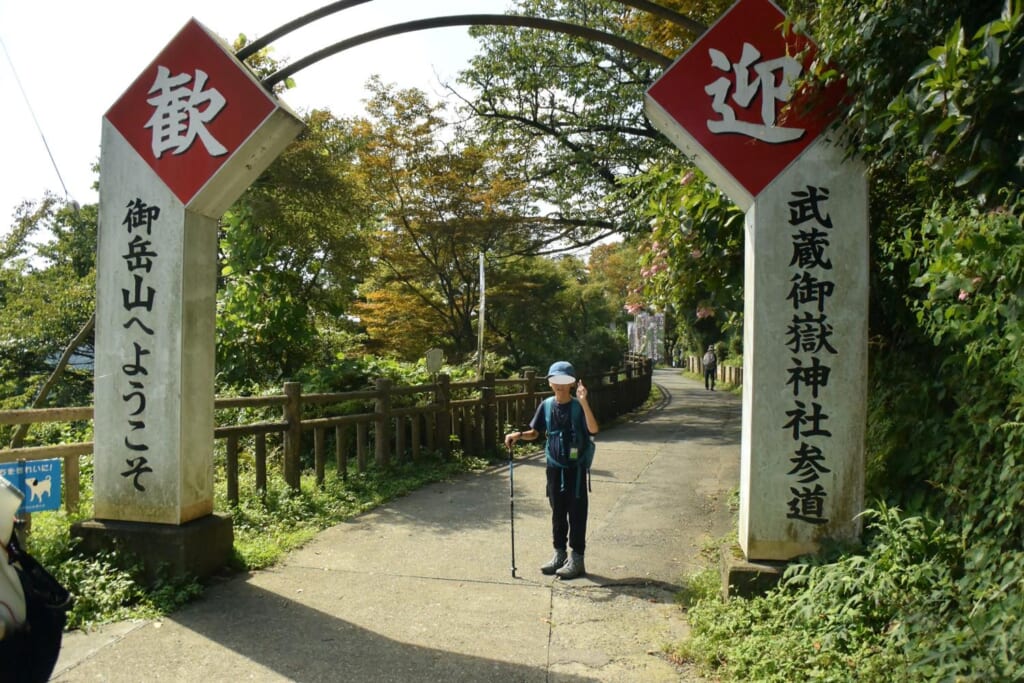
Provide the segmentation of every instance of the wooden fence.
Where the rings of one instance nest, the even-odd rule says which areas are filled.
[[[742,386],[743,370],[740,366],[725,365],[718,363],[716,370],[716,381],[725,385],[736,386]],[[688,355],[683,358],[684,368],[690,372],[703,376],[703,363],[700,356]]]
[[[423,451],[450,453],[454,447],[471,456],[492,455],[501,451],[504,431],[526,427],[541,399],[551,394],[544,377],[531,370],[516,378],[498,379],[491,372],[475,382],[453,382],[443,374],[430,384],[396,387],[387,379],[378,379],[373,390],[324,394],[303,394],[300,383],[285,382],[282,393],[268,396],[216,398],[217,424],[213,438],[224,441],[224,473],[229,501],[239,502],[239,469],[243,456],[251,454],[257,492],[266,492],[269,453],[279,454],[283,479],[297,491],[302,471],[311,464],[318,485],[323,485],[331,449],[338,476],[346,478],[352,458],[359,473],[367,468],[371,452],[376,465],[418,459]],[[629,356],[621,367],[598,375],[580,377],[589,390],[589,402],[601,423],[638,408],[648,397],[652,382],[652,365],[648,358]],[[93,442],[81,442],[0,450],[0,463],[63,458],[65,509],[76,510],[80,501],[81,457],[93,454]],[[0,425],[63,423],[93,420],[93,407],[0,410]],[[280,410],[280,418],[233,425],[243,410],[265,413]]]

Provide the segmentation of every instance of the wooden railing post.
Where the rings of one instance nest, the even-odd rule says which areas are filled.
[[[338,475],[343,481],[348,482],[347,460],[348,456],[348,429],[339,425],[335,429],[336,466]]]
[[[645,361],[644,370],[645,374],[642,387],[642,396],[637,403],[637,407],[643,404],[644,400],[649,396],[653,386],[653,375],[654,363],[652,359],[646,359]]]
[[[357,471],[361,474],[365,472],[367,468],[367,439],[368,423],[364,422],[360,422],[356,425],[357,431]]]
[[[233,434],[228,437],[227,441],[225,475],[226,481],[228,502],[237,507],[239,503],[239,460],[238,456],[239,448],[238,437]]]
[[[77,511],[80,500],[80,459],[78,455],[64,457],[65,482],[64,501],[65,510],[69,513],[73,513]]]
[[[528,369],[525,373],[525,383],[524,392],[526,395],[524,407],[519,416],[519,424],[514,426],[517,429],[523,429],[533,417],[533,412],[536,408],[538,403],[535,390],[536,380],[536,370],[532,369]]]
[[[325,481],[326,445],[326,432],[325,428],[319,427],[314,430],[314,463],[315,479],[317,487],[323,489]]]
[[[494,452],[498,444],[497,427],[497,402],[495,386],[495,374],[487,371],[484,375],[484,384],[481,388],[481,393],[483,416],[483,446],[485,455]]]
[[[422,417],[419,415],[414,415],[411,420],[411,433],[410,437],[411,441],[411,457],[413,461],[419,460],[422,445],[421,441],[422,437],[422,429],[421,431]]]
[[[404,416],[398,416],[394,424],[394,461],[397,463],[405,462],[406,456],[406,420]]]
[[[266,462],[267,458],[266,437],[265,433],[256,435],[254,452],[255,464],[256,489],[261,500],[265,500],[267,491],[267,479]]]
[[[377,378],[376,383],[376,390],[378,394],[375,404],[376,421],[375,432],[375,462],[380,467],[386,466],[390,459],[391,422],[392,418],[390,410],[390,380],[386,378]]]
[[[283,408],[284,420],[289,425],[284,435],[284,477],[287,484],[294,490],[300,490],[301,460],[301,384],[297,382],[285,382],[284,387],[286,402]]]
[[[439,409],[436,413],[435,422],[436,445],[439,450],[446,455],[451,455],[451,443],[450,439],[452,426],[452,418],[450,392],[450,376],[446,374],[441,374],[437,376],[434,400]]]

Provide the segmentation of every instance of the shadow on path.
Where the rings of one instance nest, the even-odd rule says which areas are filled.
[[[443,633],[438,633],[438,648],[425,647],[402,642],[348,622],[307,605],[241,581],[235,581],[233,586],[216,597],[174,616],[172,620],[177,626],[203,636],[249,661],[296,681],[477,681],[546,681],[545,669],[450,652]],[[578,676],[565,676],[558,679],[568,683],[596,680]],[[247,607],[225,623],[225,615],[232,613],[239,603]],[[381,605],[381,609],[400,610],[401,604]]]

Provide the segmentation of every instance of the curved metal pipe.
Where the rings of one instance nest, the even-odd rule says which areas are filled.
[[[646,0],[614,0],[614,1],[648,12],[668,21],[674,23],[687,29],[697,37],[706,31],[708,27],[704,24],[670,9]]]
[[[235,55],[241,62],[265,47],[275,40],[314,21],[334,13],[372,1],[370,0],[339,0],[293,20],[273,30],[239,50]]]
[[[513,15],[478,14],[474,15],[457,15],[416,20],[384,27],[343,40],[316,51],[263,79],[262,85],[269,90],[276,84],[290,77],[299,71],[328,57],[348,49],[383,38],[426,29],[466,25],[481,25],[514,26],[551,30],[607,44],[616,47],[663,68],[669,67],[673,60],[669,57],[616,35],[586,27],[550,19]]]
[[[239,50],[236,54],[237,58],[242,61],[277,39],[313,22],[331,14],[363,4],[373,0],[339,0],[295,19],[273,30]],[[707,26],[675,11],[646,0],[615,0],[615,1],[653,14],[678,25],[682,26],[696,35],[700,35],[706,30]]]

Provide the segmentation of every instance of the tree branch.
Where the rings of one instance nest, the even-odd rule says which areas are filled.
[[[56,366],[42,386],[29,408],[38,408],[43,404],[51,389],[62,376],[69,361],[74,352],[92,331],[95,325],[95,311],[72,340],[65,348]],[[18,426],[13,436],[10,446],[13,449],[21,447],[30,425],[24,424]]]

